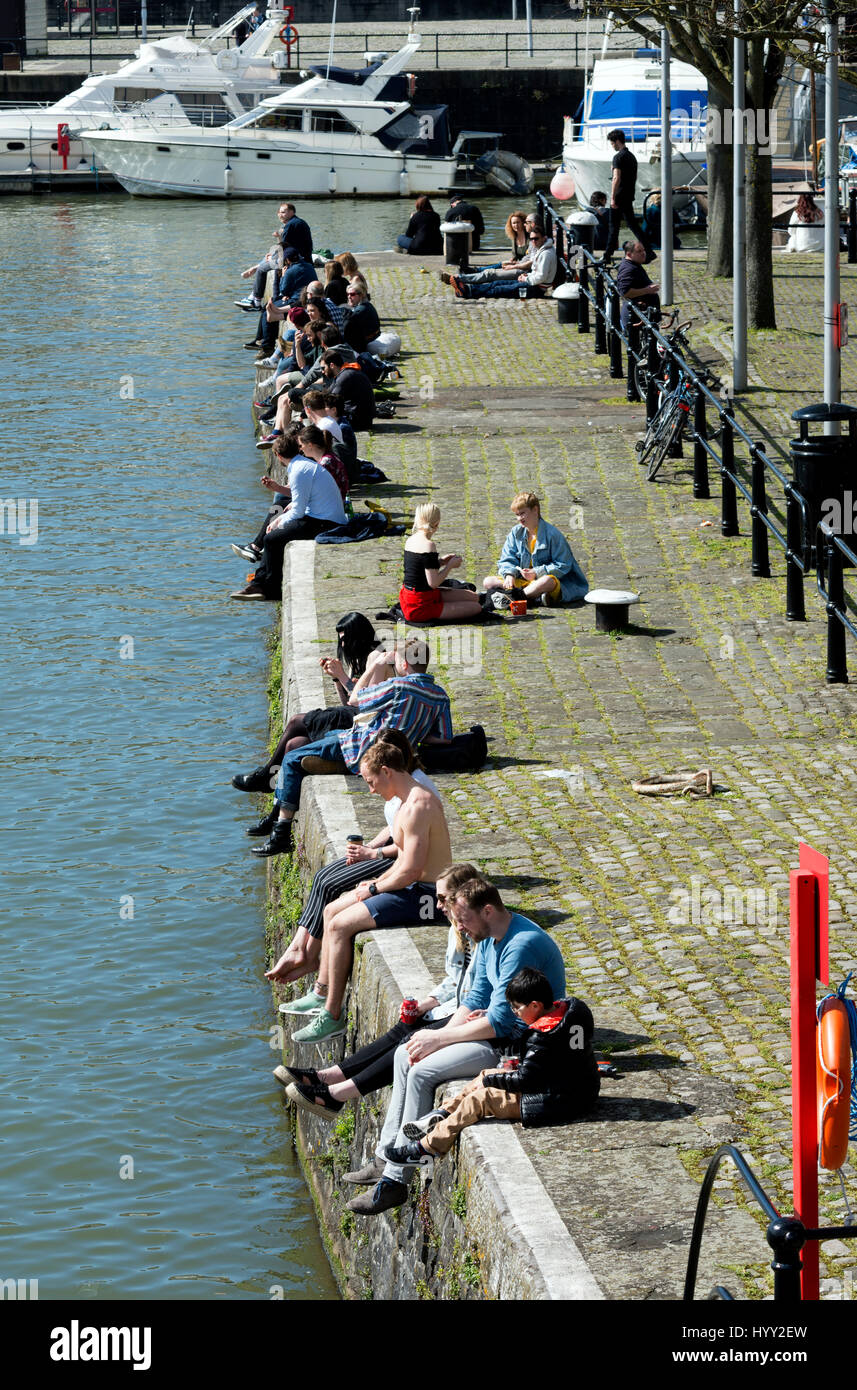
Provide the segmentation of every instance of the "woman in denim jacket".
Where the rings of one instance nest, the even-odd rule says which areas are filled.
[[[503,547],[497,575],[485,577],[484,586],[496,608],[508,608],[512,597],[519,593],[530,602],[550,606],[583,598],[590,587],[564,535],[541,517],[540,502],[533,492],[517,494],[510,507],[518,523],[508,535]]]

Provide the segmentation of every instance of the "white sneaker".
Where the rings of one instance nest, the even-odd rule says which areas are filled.
[[[510,608],[511,600],[509,593],[502,589],[496,589],[491,592],[491,602],[494,608],[500,610],[506,610]]]
[[[416,1120],[405,1124],[402,1129],[404,1136],[411,1141],[418,1140],[428,1135],[442,1119],[447,1117],[448,1112],[441,1110],[435,1110]]]

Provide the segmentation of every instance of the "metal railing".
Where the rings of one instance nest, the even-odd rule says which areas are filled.
[[[626,381],[628,401],[641,402],[634,365],[645,366],[647,372],[646,425],[656,414],[661,389],[672,390],[683,380],[692,395],[693,495],[695,499],[710,499],[709,459],[720,475],[721,535],[732,538],[739,535],[738,498],[747,503],[751,524],[751,572],[754,577],[770,578],[769,537],[778,545],[785,559],[786,618],[797,622],[806,620],[804,582],[815,570],[818,593],[827,611],[827,683],[848,683],[845,632],[857,638],[857,600],[845,591],[844,568],[853,566],[857,576],[857,556],[829,525],[814,523],[809,502],[771,457],[770,443],[751,438],[734,417],[734,405],[715,396],[697,368],[689,363],[641,310],[631,308],[635,323],[621,324],[620,294],[612,275],[585,246],[577,245],[543,192],[536,195],[547,236],[555,242],[558,258],[568,277],[579,281],[578,333],[589,334],[594,315],[594,353],[610,356],[609,375]],[[736,446],[746,446],[747,461],[736,458]],[[771,483],[782,489],[780,498],[771,497]],[[716,416],[716,426],[710,427],[709,410]],[[627,371],[623,366],[623,346],[627,352]]]
[[[734,1163],[751,1196],[767,1218],[766,1239],[774,1254],[771,1265],[774,1275],[774,1301],[801,1302],[801,1252],[807,1241],[857,1238],[857,1225],[807,1229],[797,1216],[781,1216],[764,1190],[741,1152],[731,1143],[720,1147],[709,1162],[698,1198],[687,1264],[683,1301],[694,1301],[699,1258],[711,1192],[721,1164],[727,1157]],[[723,1299],[734,1301],[733,1297],[723,1286],[717,1285],[708,1294],[708,1300]]]

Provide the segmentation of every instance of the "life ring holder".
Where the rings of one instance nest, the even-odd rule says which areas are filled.
[[[840,994],[832,994],[821,1000],[817,1008],[817,1062],[816,1066],[819,1150],[819,1163],[822,1168],[835,1171],[841,1168],[845,1161],[848,1149],[851,1108],[852,1066],[849,1008]]]
[[[298,39],[299,35],[296,26],[289,21],[279,30],[278,37],[283,46],[290,50],[292,46]]]

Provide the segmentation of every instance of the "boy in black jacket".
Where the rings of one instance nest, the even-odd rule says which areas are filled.
[[[441,1109],[403,1127],[409,1142],[401,1147],[387,1146],[386,1155],[392,1162],[427,1165],[448,1152],[460,1130],[486,1117],[521,1121],[526,1127],[568,1123],[591,1108],[601,1088],[598,1067],[592,1050],[593,1018],[587,1004],[573,997],[553,1002],[549,981],[540,971],[524,968],[510,981],[505,995],[517,1017],[530,1029],[520,1061],[505,1061],[500,1070],[484,1071]]]

